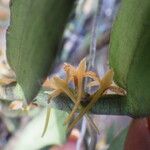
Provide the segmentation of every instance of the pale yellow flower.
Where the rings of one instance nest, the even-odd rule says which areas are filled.
[[[80,65],[76,68],[69,64],[65,64],[64,69],[65,70],[68,77],[70,77],[66,80],[69,81],[73,81],[74,85],[75,85],[76,95],[76,100],[75,105],[72,110],[70,114],[68,116],[65,121],[65,124],[72,118],[74,114],[77,110],[79,107],[81,101],[85,94],[84,89],[84,79],[85,77],[89,77],[91,78],[96,77],[96,74],[95,73],[90,71],[86,71],[86,60],[85,58],[78,64]]]
[[[91,71],[86,71],[86,59],[84,58],[80,63],[78,67],[76,68],[73,66],[69,64],[65,63],[64,65],[64,69],[66,73],[66,79],[61,79],[60,77],[54,76],[49,79],[47,79],[43,85],[45,87],[49,88],[53,90],[49,95],[49,98],[53,98],[57,96],[62,93],[64,93],[73,101],[75,105],[72,111],[69,116],[68,116],[64,122],[66,124],[73,116],[77,109],[82,109],[82,107],[80,103],[82,99],[83,98],[84,98],[86,94],[84,91],[84,79],[85,77],[96,78],[96,73],[95,73]],[[75,88],[76,89],[70,89],[68,84],[70,83],[71,82],[74,84]],[[93,122],[91,121],[92,126],[97,130],[97,128]],[[88,119],[91,120],[89,116],[87,114]]]
[[[81,110],[79,114],[76,118],[71,124],[69,128],[69,129],[73,128],[76,123],[81,119],[84,114],[90,110],[97,101],[102,95],[105,91],[106,90],[107,90],[112,83],[113,79],[113,74],[114,76],[113,70],[109,70],[104,76],[102,79],[96,79],[96,83],[97,82],[99,81],[100,85],[100,87],[92,96],[91,94],[91,99],[89,103],[86,107]],[[94,85],[93,83],[92,85]],[[97,86],[97,83],[96,84]]]
[[[102,79],[96,75],[96,73],[91,71],[87,71],[86,64],[86,60],[85,58],[79,63],[78,67],[75,68],[75,67],[69,64],[65,63],[64,66],[64,70],[66,73],[66,78],[64,79],[59,78],[61,77],[55,76],[54,76],[45,82],[44,86],[48,87],[53,90],[52,91],[49,95],[49,98],[52,98],[57,96],[61,94],[61,93],[65,93],[73,102],[75,104],[71,112],[66,119],[65,118],[64,124],[68,123],[71,119],[76,111],[79,110],[79,114],[71,124],[69,127],[69,129],[73,128],[75,124],[79,121],[84,114],[89,112],[89,111],[100,98],[108,89],[114,91],[115,93],[119,93],[119,92],[124,94],[122,89],[118,87],[113,85],[113,77],[114,73],[112,69],[108,70]],[[93,94],[88,96],[89,102],[89,104],[85,107],[83,108],[81,105],[81,101],[85,99],[83,98],[86,98],[87,94],[84,90],[84,80],[87,76],[93,80],[86,86],[89,87],[98,86],[98,90]],[[69,83],[73,83],[74,84],[74,88],[70,88],[69,85]],[[94,127],[95,128],[96,128],[95,124],[91,121]],[[89,115],[88,118],[90,118]]]

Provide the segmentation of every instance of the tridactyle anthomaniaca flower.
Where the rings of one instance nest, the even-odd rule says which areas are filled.
[[[75,67],[69,64],[64,63],[64,70],[66,73],[66,77],[65,79],[61,79],[61,78],[57,76],[53,76],[48,82],[49,87],[54,90],[50,93],[50,98],[56,97],[57,96],[61,93],[65,93],[74,103],[75,104],[71,112],[66,119],[64,123],[68,123],[68,121],[70,121],[74,114],[77,110],[79,111],[79,115],[76,118],[71,124],[69,128],[70,129],[74,127],[74,126],[81,118],[85,113],[89,112],[89,111],[104,93],[109,89],[116,92],[118,91],[118,93],[121,92],[122,89],[116,86],[114,86],[112,85],[113,81],[113,76],[114,74],[112,69],[107,71],[107,72],[102,79],[96,75],[96,73],[91,71],[87,71],[86,64],[86,59],[84,58],[79,64],[79,66],[75,68]],[[93,80],[87,85],[88,87],[99,86],[98,90],[93,94],[91,95],[85,92],[84,89],[84,79],[89,77]],[[80,102],[85,99],[84,98],[88,95],[89,95],[89,104],[85,107],[82,106]],[[74,88],[70,88],[69,85],[69,83],[73,83],[74,84]]]
[[[86,71],[86,59],[84,58],[80,63],[78,67],[76,68],[69,64],[65,64],[64,69],[68,75],[69,77],[68,81],[73,81],[75,87],[75,91],[76,95],[75,93],[76,100],[75,105],[73,109],[66,119],[65,121],[65,125],[68,122],[77,110],[83,97],[85,96],[84,87],[84,79],[85,77],[89,77],[91,78],[96,77],[96,74],[95,73],[90,71]]]

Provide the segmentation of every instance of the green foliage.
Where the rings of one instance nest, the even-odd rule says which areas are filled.
[[[114,24],[111,37],[110,52],[110,66],[114,69],[115,75],[115,80],[119,85],[127,90],[127,105],[129,109],[130,114],[134,116],[143,116],[150,115],[150,94],[149,90],[150,86],[150,50],[149,52],[150,46],[150,0],[139,1],[141,0],[123,0],[118,15]]]
[[[132,115],[137,117],[142,116],[148,116],[150,113],[150,100],[149,102],[150,94],[149,90],[150,80],[150,70],[147,68],[150,68],[150,53],[148,50],[150,47],[150,32],[149,28],[150,24],[150,1],[148,0],[143,1],[131,0],[123,0],[115,22],[112,31],[110,47],[110,66],[114,69],[115,75],[115,80],[119,85],[127,90],[127,97],[117,97],[117,103],[114,100],[113,103],[108,101],[102,102],[95,106],[97,108],[95,113]],[[35,97],[40,87],[42,79],[46,76],[53,60],[52,58],[55,49],[55,45],[58,45],[58,40],[62,34],[64,25],[74,3],[66,0],[58,2],[45,0],[41,4],[40,0],[32,1],[17,0],[12,3],[11,9],[12,15],[10,28],[7,37],[7,42],[8,48],[7,53],[9,62],[15,71],[17,76],[17,80],[24,92],[25,97],[29,102]],[[112,96],[108,99],[114,99],[116,97]],[[104,108],[98,111],[98,108]]]
[[[7,54],[8,60],[11,66],[15,72],[17,77],[17,81],[23,89],[26,100],[29,102],[35,97],[40,88],[41,84],[48,73],[50,68],[51,67],[55,57],[59,41],[63,32],[66,22],[72,8],[74,1],[66,0],[57,1],[53,0],[13,0],[11,6],[11,23],[7,35]]]

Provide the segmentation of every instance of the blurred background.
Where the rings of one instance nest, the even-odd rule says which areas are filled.
[[[0,122],[0,150],[50,150],[74,149],[77,147],[83,150],[89,149],[104,150],[108,150],[112,142],[118,135],[124,131],[131,121],[130,117],[97,115],[92,115],[92,117],[99,130],[99,134],[95,133],[89,126],[88,123],[84,117],[73,130],[71,133],[67,133],[67,129],[63,124],[64,119],[68,113],[53,109],[51,115],[48,129],[44,137],[41,137],[44,126],[46,112],[45,108],[33,107],[33,109],[26,113],[16,110],[12,110],[6,100],[13,99],[19,99],[21,96],[21,92],[18,85],[14,86],[13,77],[15,81],[15,75],[7,63],[6,52],[6,33],[10,21],[9,0],[0,0],[0,84]],[[64,34],[59,46],[58,55],[53,67],[53,69],[49,76],[56,74],[63,76],[64,72],[61,68],[64,62],[67,62],[75,66],[79,63],[81,59],[85,57],[90,58],[89,54],[91,39],[91,34],[94,18],[97,8],[98,0],[77,0],[75,8],[68,20]],[[109,43],[111,28],[120,4],[120,0],[101,0],[101,7],[99,13],[98,25],[96,29],[96,35],[97,39],[96,50],[95,66],[93,69],[102,77],[108,68]],[[39,95],[41,101],[45,96],[42,91]],[[18,102],[14,107],[19,107]]]

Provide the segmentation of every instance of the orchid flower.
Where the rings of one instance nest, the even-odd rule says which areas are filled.
[[[116,93],[120,93],[124,94],[124,90],[119,87],[113,85],[113,77],[114,73],[112,69],[108,70],[102,79],[96,75],[96,73],[91,71],[87,71],[86,63],[86,59],[85,58],[79,63],[78,67],[75,68],[75,67],[69,64],[65,63],[64,66],[64,70],[66,74],[66,78],[65,79],[61,79],[61,78],[57,76],[53,76],[52,78],[47,81],[49,82],[46,81],[49,88],[51,88],[53,91],[49,94],[49,98],[52,98],[57,96],[61,94],[61,93],[65,93],[73,102],[75,104],[71,112],[66,119],[65,118],[64,124],[67,124],[71,119],[76,111],[79,110],[79,114],[71,124],[69,127],[69,129],[73,128],[76,123],[80,120],[85,113],[89,112],[89,111],[100,98],[108,89]],[[81,105],[81,101],[85,99],[87,94],[84,90],[84,80],[87,76],[93,80],[86,86],[88,87],[99,86],[98,90],[93,94],[88,97],[90,101],[86,107],[84,107]],[[74,84],[74,88],[70,88],[69,85],[69,83],[73,83]],[[97,128],[93,122],[92,123],[93,127],[97,130]],[[87,113],[86,116],[91,120]],[[46,123],[48,123],[47,119],[46,118]],[[47,124],[45,124],[45,128],[46,128]],[[44,133],[45,131],[46,129],[44,129]],[[49,115],[48,113],[47,116]]]
[[[79,107],[81,101],[85,94],[84,89],[84,78],[87,77],[93,78],[97,76],[96,75],[95,73],[90,71],[86,71],[86,60],[85,58],[78,64],[80,65],[76,68],[69,64],[65,64],[64,69],[65,70],[67,75],[69,76],[68,81],[73,81],[75,86],[77,101],[76,99],[75,105],[72,110],[71,112],[68,116],[65,121],[65,124],[72,118],[75,112],[76,112]]]
[[[45,87],[47,87],[53,89],[53,90],[49,95],[49,99],[52,98],[57,97],[59,94],[64,93],[73,101],[75,105],[72,111],[69,116],[68,116],[64,122],[65,125],[72,117],[78,108],[81,109],[82,109],[82,107],[80,103],[81,99],[86,95],[83,89],[84,79],[86,77],[95,78],[97,74],[91,71],[86,71],[86,59],[83,59],[80,63],[78,67],[76,68],[69,64],[65,63],[64,66],[64,70],[66,73],[66,79],[62,79],[56,76],[54,76],[49,79],[47,79],[43,85]],[[98,131],[97,127],[91,119],[88,113],[86,117],[92,122],[90,122],[95,129],[97,131]],[[73,82],[75,87],[75,89],[70,89],[68,85],[71,82]],[[44,129],[43,134],[44,135],[48,121],[46,118],[46,121]],[[49,109],[47,112],[47,116],[50,116],[49,115]],[[45,117],[47,118],[49,117]]]
[[[90,110],[100,97],[101,97],[105,90],[107,90],[112,83],[113,79],[113,74],[114,76],[113,70],[109,70],[104,76],[102,79],[98,78],[100,79],[96,78],[96,81],[91,82],[90,86],[91,85],[99,85],[100,83],[100,88],[92,95],[91,96],[91,100],[87,106],[81,110],[81,111],[74,121],[72,122],[69,128],[69,129],[73,128],[76,123],[81,119],[84,114]]]

